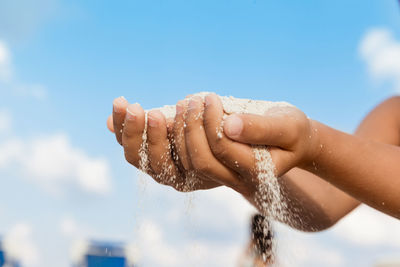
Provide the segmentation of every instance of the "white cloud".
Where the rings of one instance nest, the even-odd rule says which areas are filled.
[[[345,218],[340,221],[333,229],[334,233],[341,238],[358,246],[370,246],[374,247],[385,246],[391,246],[400,249],[400,229],[398,220],[375,210],[369,207],[364,205],[353,212]]]
[[[156,184],[150,177],[141,177],[146,180],[145,196],[155,196],[157,202],[166,203],[168,209],[156,209],[152,206],[152,212],[157,219],[146,217],[140,220],[135,232],[137,236],[130,245],[133,251],[132,262],[139,260],[138,264],[145,266],[178,266],[236,266],[240,256],[244,249],[244,242],[248,241],[247,236],[249,227],[250,215],[255,211],[246,200],[231,189],[224,187],[187,194],[181,194],[170,188]],[[198,235],[199,231],[207,236]],[[156,200],[151,197],[150,202]],[[241,240],[244,235],[245,241]]]
[[[87,192],[102,194],[106,194],[110,192],[111,188],[111,180],[109,162],[102,158],[94,158],[89,156],[82,150],[73,146],[65,134],[57,134],[27,141],[16,139],[10,139],[0,144],[0,168],[5,168],[12,164],[16,164],[17,168],[24,174],[34,181],[44,186],[58,190],[62,190],[65,184],[71,184],[76,186]]]
[[[0,168],[4,168],[8,167],[11,163],[15,162],[20,156],[23,150],[23,142],[18,139],[9,139],[0,144]]]
[[[153,206],[151,211],[147,211],[139,215],[139,220],[133,230],[135,234],[123,234],[117,239],[126,243],[125,251],[130,262],[147,266],[158,266],[162,267],[172,266],[176,267],[191,266],[235,266],[244,247],[243,243],[237,240],[237,234],[241,235],[241,229],[247,237],[249,218],[247,214],[248,209],[241,207],[247,205],[246,201],[230,189],[221,188],[214,191],[196,193],[193,199],[188,200],[188,196],[150,182],[145,192],[150,196],[157,196],[157,201],[168,202],[168,209],[157,209]],[[78,242],[72,242],[72,249],[75,260],[79,260],[85,250],[79,248],[86,244],[82,239],[89,240],[93,238],[97,240],[107,240],[107,234],[98,231],[87,225],[82,224],[70,216],[66,216],[60,220],[59,228],[61,233],[71,241],[78,240]],[[205,233],[212,234],[221,230],[222,236],[216,238],[208,237],[188,237],[186,232],[196,233],[199,228]],[[147,214],[155,212],[160,219],[149,218]],[[184,202],[189,202],[194,205],[187,209],[190,204]],[[187,222],[192,219],[196,222]]]
[[[0,40],[0,81],[5,82],[10,80],[12,76],[11,59],[10,51],[9,50],[7,46],[4,42]]]
[[[77,224],[75,220],[73,218],[69,217],[66,217],[62,219],[60,223],[60,229],[63,235],[69,237],[77,235],[79,233],[79,229]]]
[[[89,249],[90,245],[88,241],[91,237],[96,236],[94,232],[92,227],[88,227],[77,222],[76,219],[70,216],[64,216],[60,221],[59,225],[59,229],[62,235],[67,239],[70,246],[69,251],[70,257],[73,263],[81,262],[84,256]]]
[[[21,82],[16,76],[13,68],[12,59],[11,53],[8,47],[4,41],[0,40],[0,90],[12,91],[14,93],[23,96],[27,96],[42,100],[47,96],[46,89],[43,85],[37,84],[33,84],[29,83],[29,84]]]
[[[359,49],[361,56],[366,61],[369,72],[376,79],[382,81],[389,81],[393,84],[396,91],[400,92],[400,42],[396,40],[391,32],[385,29],[378,29],[372,29],[367,32],[361,41]]]
[[[137,229],[138,234],[134,240],[125,238],[126,246],[124,247],[125,255],[130,263],[146,266],[174,267],[195,266],[208,266],[212,267],[225,266],[234,266],[243,248],[240,244],[233,244],[224,240],[220,241],[188,239],[180,240],[175,238],[168,228],[158,221],[152,220],[147,218],[142,220]],[[93,232],[88,236],[89,229],[84,230],[84,226],[78,224],[75,220],[70,217],[65,217],[60,222],[60,231],[71,240],[71,257],[74,262],[79,262],[88,250],[89,244],[86,240],[98,235]]]
[[[140,253],[142,265],[157,266],[169,266],[173,264],[177,266],[236,266],[237,260],[249,237],[248,233],[249,227],[250,215],[254,210],[242,197],[231,190],[223,187],[211,190],[195,192],[189,199],[174,191],[162,186],[157,185],[153,182],[148,182],[146,189],[146,195],[154,197],[152,207],[154,212],[162,214],[155,219],[145,221],[141,224],[149,222],[148,236],[137,240],[136,246],[140,249]],[[388,251],[398,251],[400,247],[400,229],[398,220],[392,218],[367,207],[360,207],[340,221],[336,226],[329,230],[321,233],[305,233],[294,230],[280,224],[276,225],[279,266],[343,266],[372,264],[380,257],[382,248],[388,248]],[[170,248],[166,251],[172,251],[172,256],[177,254],[180,258],[174,262],[167,259],[170,265],[159,263],[163,261],[162,255],[153,255],[157,252],[152,244],[159,243]],[[216,254],[228,255],[229,259],[217,258]],[[185,212],[184,201],[189,202],[190,209]],[[169,208],[154,209],[158,202],[163,203],[162,207]],[[141,239],[151,240],[142,245]],[[211,264],[212,259],[220,264]],[[139,226],[138,233],[143,230]],[[151,257],[161,257],[155,260]],[[200,232],[203,236],[197,237]],[[184,237],[178,236],[183,233]],[[146,177],[148,181],[152,178]]]
[[[135,266],[141,259],[140,250],[137,245],[138,244],[132,243],[128,243],[125,247],[124,249],[127,260],[130,265],[134,265]]]
[[[137,246],[135,246],[135,253],[140,260],[139,264],[146,266],[172,266],[176,267],[185,266],[235,266],[242,249],[240,245],[227,242],[217,242],[209,240],[188,240],[185,242],[171,242],[165,234],[160,224],[154,221],[146,219],[142,222],[138,229],[139,234],[137,242]]]
[[[92,226],[85,225],[81,223],[77,223],[79,222],[74,217],[67,215],[63,217],[62,217],[59,224],[59,229],[62,235],[66,237],[67,238],[76,240],[79,239],[85,238],[89,238],[94,236],[99,237],[99,236],[94,230]]]
[[[83,189],[89,192],[102,193],[106,193],[110,190],[111,182],[108,163],[105,159],[98,159],[89,157],[84,151],[71,145],[67,136],[62,134],[51,136],[34,140],[28,145],[28,149],[23,160],[27,172],[37,178],[43,181],[66,180],[72,181]]]
[[[195,218],[197,224],[206,226],[215,230],[220,231],[226,230],[228,226],[234,228],[239,227],[245,224],[248,224],[251,216],[256,210],[243,196],[228,187],[222,186],[209,190],[201,190],[191,193],[179,194],[174,190],[158,184],[149,176],[144,176],[137,170],[137,176],[141,177],[139,186],[143,186],[144,182],[147,193],[151,192],[156,195],[161,196],[167,201],[176,200],[168,210],[164,211],[166,219],[171,223],[178,223],[182,218],[182,201],[185,202],[185,209],[190,211],[192,217]],[[215,220],[211,218],[221,218],[221,211],[223,211],[224,219]]]
[[[173,247],[168,244],[164,238],[164,235],[161,228],[158,224],[149,220],[145,220],[139,227],[139,238],[138,238],[141,249],[143,250],[142,253],[149,253],[153,256],[149,257],[145,257],[149,260],[153,261],[153,265],[158,266],[177,266],[180,257],[180,253]]]
[[[210,205],[217,207],[216,211],[217,210],[223,210],[229,214],[228,217],[230,217],[231,222],[240,225],[249,223],[249,219],[257,210],[241,195],[235,191],[227,187],[220,187],[208,192],[207,193],[207,206]],[[200,193],[205,193],[204,191]],[[206,212],[206,210],[203,211]]]
[[[9,232],[5,236],[3,242],[4,248],[7,256],[17,260],[21,262],[23,266],[38,266],[39,260],[39,256],[37,247],[33,239],[32,234],[32,229],[30,225],[25,223],[18,223],[11,228]]]
[[[319,237],[320,233],[308,233],[299,231],[289,227],[287,225],[280,223],[274,223],[275,240],[274,240],[277,252],[276,255],[277,266],[288,267],[311,266],[346,266],[345,261],[346,260],[340,248],[338,247],[329,246]]]
[[[188,266],[192,265],[203,266],[237,266],[240,257],[250,237],[248,233],[251,215],[256,211],[244,198],[229,188],[221,187],[211,190],[196,192],[190,201],[192,206],[189,216],[194,221],[191,227],[198,228],[202,232],[207,233],[212,236],[216,233],[222,233],[216,237],[210,237],[199,240],[195,238],[187,239],[177,243],[170,235],[168,225],[158,221],[145,221],[142,225],[146,223],[151,225],[147,239],[152,241],[141,247],[144,242],[137,244],[141,249],[141,256],[146,260],[150,257],[158,257],[151,253],[156,251],[152,243],[159,243],[167,247],[175,253],[180,253],[179,260],[172,263],[178,266]],[[281,224],[276,224],[277,240],[275,240],[278,247],[278,266],[346,266],[346,259],[341,248],[330,246],[318,238],[316,234],[299,232]],[[173,204],[167,209],[164,219],[170,223],[181,225],[178,229],[184,229],[185,214],[179,204]],[[163,262],[163,257],[157,262],[151,262],[143,261],[148,265],[171,266]],[[147,190],[153,190],[153,183],[149,183]],[[142,235],[146,234],[139,228]],[[164,194],[159,191],[158,196]],[[233,233],[227,235],[223,233]]]
[[[81,261],[83,256],[86,254],[89,248],[89,244],[86,240],[80,239],[78,239],[72,243],[71,249],[70,251],[71,259],[73,263],[77,263]]]

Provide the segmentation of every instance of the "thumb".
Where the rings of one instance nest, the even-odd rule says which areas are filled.
[[[268,146],[275,166],[275,174],[278,177],[282,175],[296,165],[297,159],[296,155],[290,148],[294,141],[295,135],[294,127],[290,120],[284,116],[268,115],[240,114],[235,114],[226,118],[224,122],[224,131],[225,135],[234,140],[243,143],[255,145],[263,145]]]
[[[231,139],[243,143],[259,145],[277,146],[288,150],[295,140],[295,130],[289,119],[284,116],[275,115],[271,116],[265,115],[243,114],[235,114],[227,117],[224,122],[224,133]]]

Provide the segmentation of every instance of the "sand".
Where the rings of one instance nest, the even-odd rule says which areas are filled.
[[[254,197],[254,201],[261,214],[272,220],[287,221],[289,215],[287,211],[287,204],[282,196],[280,186],[277,179],[274,174],[275,167],[267,146],[253,146],[253,151],[256,162],[257,178],[260,182]],[[224,96],[220,96],[224,111],[224,117],[236,113],[248,113],[262,115],[274,108],[275,112],[278,108],[282,108],[292,106],[291,104],[284,102],[278,102],[262,101],[246,99],[242,99]],[[147,137],[146,130],[143,134],[143,141],[140,152],[141,159],[140,164],[140,169],[147,173],[148,160],[147,151]],[[186,174],[186,183],[182,185],[184,189],[181,191],[191,191],[201,180],[196,177],[195,173],[191,172]],[[176,107],[173,105],[155,108],[162,112],[166,118],[174,118],[176,113]],[[165,173],[156,178],[167,180],[170,182],[176,181],[176,177],[167,177]],[[192,95],[191,97],[199,96],[203,98],[210,93],[202,92]],[[223,134],[222,125],[216,130],[221,138]]]

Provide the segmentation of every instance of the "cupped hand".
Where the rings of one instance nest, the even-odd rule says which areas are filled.
[[[231,187],[252,202],[259,183],[255,157],[253,150],[253,145],[263,145],[269,148],[275,167],[275,175],[279,177],[294,167],[309,164],[314,156],[317,133],[313,130],[312,123],[301,111],[294,107],[282,107],[270,109],[267,114],[262,116],[250,114],[237,114],[229,116],[224,120],[224,111],[220,98],[214,94],[206,96],[204,104],[201,98],[192,98],[186,108],[183,102],[178,102],[179,110],[174,122],[175,132],[183,129],[184,134],[175,134],[175,141],[178,148],[178,153],[186,170],[194,170],[213,181]]]
[[[314,165],[314,161],[321,149],[317,127],[314,126],[314,122],[310,119],[300,110],[292,105],[286,107],[274,107],[268,110],[264,115],[246,114],[234,114],[226,118],[224,122],[224,133],[231,140],[247,144],[268,146],[275,166],[275,173],[278,178],[294,167],[298,167],[308,169],[310,165]],[[221,157],[225,160],[229,160],[229,157]]]
[[[209,138],[208,138],[212,131],[216,135],[221,131],[220,124],[222,117],[218,118],[214,111],[210,112],[210,108],[204,102],[202,98],[198,97],[191,97],[177,103],[177,112],[174,123],[174,131],[173,129],[176,150],[179,157],[185,170],[189,172],[194,172],[214,182],[231,187],[245,196],[253,195],[255,188],[248,188],[241,173],[237,171],[238,168],[228,166],[222,161],[218,160],[219,154],[215,155],[210,145]],[[248,147],[246,145],[235,142],[237,151],[240,152],[240,158],[247,161],[253,161],[251,150],[247,151],[242,151],[243,147]]]
[[[107,120],[107,125],[110,131],[114,132],[118,143],[123,146],[126,160],[131,164],[147,173],[155,179],[158,183],[168,185],[179,191],[189,191],[212,188],[221,185],[206,178],[192,170],[191,172],[185,171],[179,158],[174,151],[174,143],[172,138],[173,125],[172,121],[167,121],[162,113],[156,110],[148,112],[147,121],[147,126],[145,120],[145,112],[139,104],[129,104],[125,98],[121,97],[114,100],[113,105],[113,113]],[[143,141],[143,133],[146,127],[147,131],[147,141],[145,147]],[[146,154],[147,160],[143,158]]]
[[[206,96],[205,101],[199,97],[191,97],[177,103],[177,113],[174,123],[174,136],[177,152],[186,171],[194,171],[211,180],[230,187],[241,194],[251,202],[254,203],[254,193],[256,192],[258,183],[254,156],[251,146],[239,142],[233,141],[225,136],[222,128],[222,124],[224,113],[221,101],[215,94]]]

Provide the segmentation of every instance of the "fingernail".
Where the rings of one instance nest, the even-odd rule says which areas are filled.
[[[126,100],[123,96],[119,96],[121,97],[116,97],[118,98],[114,99],[113,104],[114,102],[114,106],[115,104],[125,102]]]
[[[243,121],[236,115],[232,115],[227,118],[224,123],[224,131],[228,137],[238,137],[242,131],[243,129]]]
[[[119,97],[115,99],[114,98],[113,104],[113,108],[114,110],[118,109],[118,106],[125,103],[126,101],[126,99],[122,96]]]
[[[207,106],[211,105],[212,101],[211,98],[211,94],[210,94],[206,96],[205,99],[205,106]]]
[[[127,107],[126,112],[126,119],[129,120],[134,120],[136,119],[139,112],[140,105],[137,103],[133,104],[131,104]]]
[[[183,102],[179,101],[176,106],[176,114],[179,115],[183,113],[183,108],[182,103]]]
[[[197,108],[199,104],[198,101],[197,101],[193,99],[191,99],[188,106],[188,110],[192,110]]]
[[[148,125],[151,127],[156,127],[158,126],[158,122],[156,118],[151,115],[153,114],[149,113],[148,116]]]

